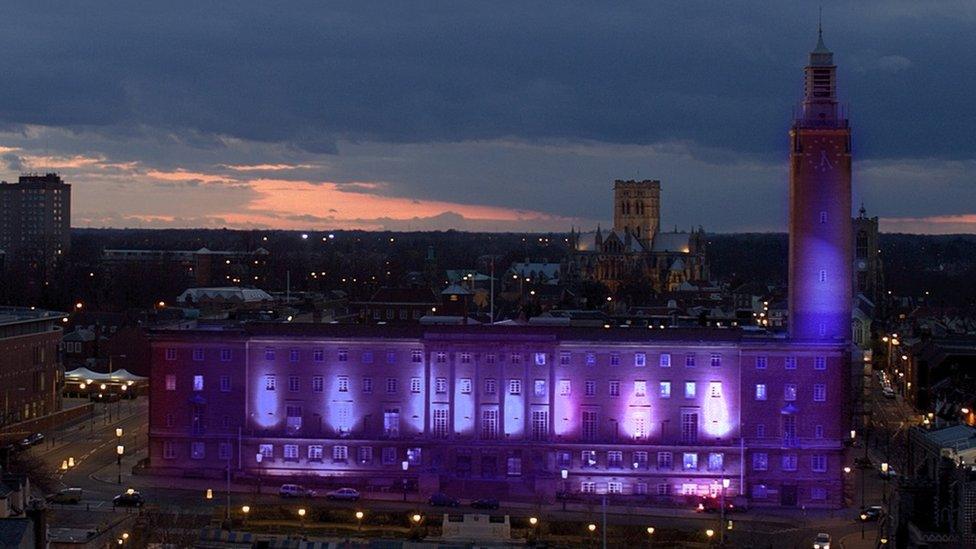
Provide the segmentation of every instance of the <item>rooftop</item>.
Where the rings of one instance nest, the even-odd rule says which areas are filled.
[[[65,316],[65,313],[34,308],[14,307],[0,307],[0,326],[12,324],[41,321],[42,320],[59,320]]]

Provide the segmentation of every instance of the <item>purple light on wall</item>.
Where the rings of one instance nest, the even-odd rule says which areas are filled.
[[[265,384],[266,380],[264,372],[251,380],[250,385],[253,388],[251,398],[252,410],[252,419],[260,428],[267,429],[278,428],[282,422],[282,416],[280,408],[280,396],[277,390],[267,390]]]

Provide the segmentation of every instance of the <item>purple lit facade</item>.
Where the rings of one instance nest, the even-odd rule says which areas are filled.
[[[439,490],[465,497],[494,495],[506,499],[551,500],[558,494],[608,494],[611,498],[645,503],[717,494],[727,478],[726,496],[746,496],[752,504],[838,508],[844,503],[843,442],[850,428],[849,341],[851,280],[850,219],[850,131],[837,112],[832,54],[820,43],[811,55],[803,113],[791,131],[790,338],[731,329],[609,329],[531,326],[423,326],[300,324],[246,324],[240,327],[160,331],[153,333],[149,441],[151,470],[159,474],[220,476],[228,467],[235,476],[282,482],[300,479],[321,484],[398,492],[406,487],[423,495]]]

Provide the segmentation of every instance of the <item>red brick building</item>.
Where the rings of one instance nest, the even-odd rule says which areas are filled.
[[[52,413],[61,409],[61,387],[63,380],[63,370],[58,349],[61,341],[63,313],[19,308],[0,308],[0,428],[10,424]]]

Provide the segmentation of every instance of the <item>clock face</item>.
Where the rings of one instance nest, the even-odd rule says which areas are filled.
[[[834,166],[833,166],[828,157],[826,149],[821,149],[819,161],[814,167],[815,171],[823,173],[832,170]]]
[[[858,268],[861,269],[865,269],[866,267],[866,262],[862,260],[861,259],[858,263]]]

